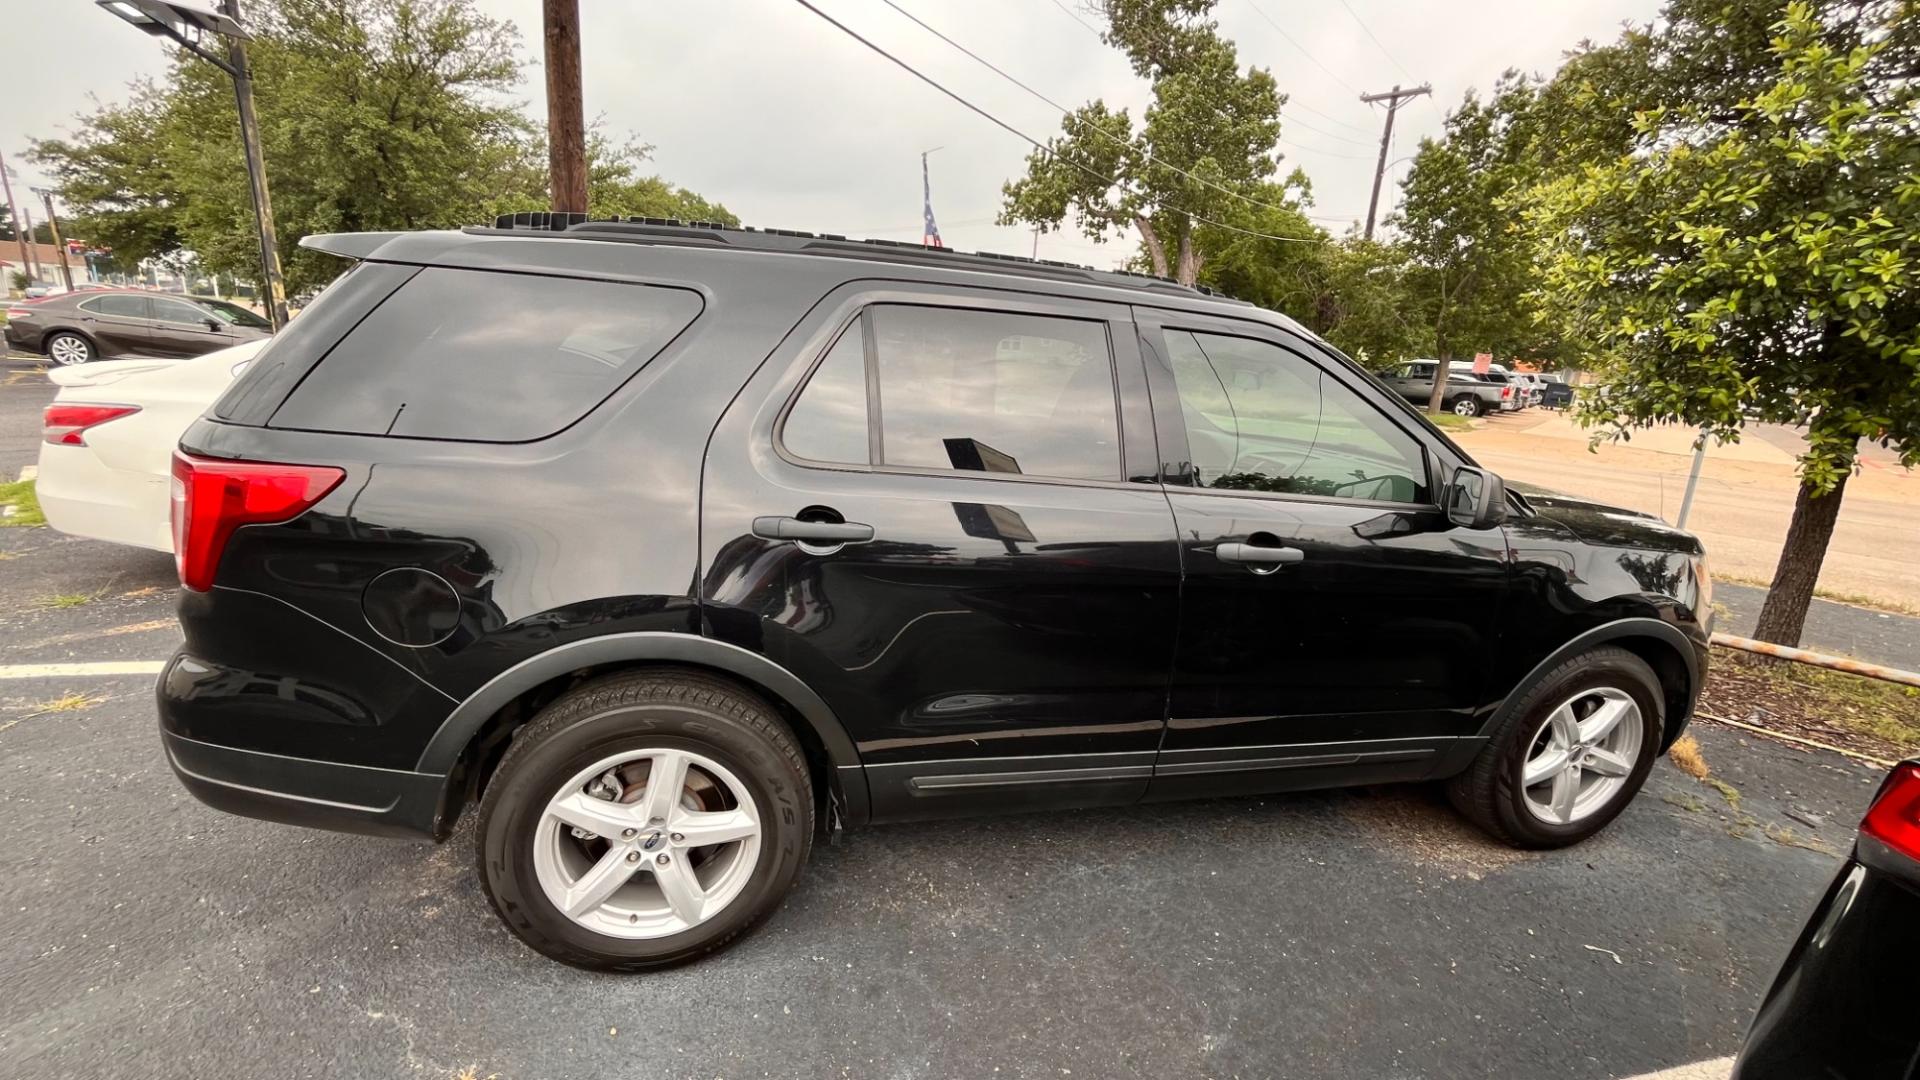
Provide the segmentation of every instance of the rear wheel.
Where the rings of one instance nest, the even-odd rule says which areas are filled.
[[[1464,815],[1497,837],[1517,846],[1539,848],[1566,846],[1597,833],[1625,808],[1644,782],[1656,757],[1663,732],[1662,688],[1653,670],[1638,655],[1606,645],[1564,662],[1522,692],[1504,709],[1485,748],[1469,769],[1449,782],[1449,797]]]
[[[790,733],[766,703],[728,683],[695,671],[659,670],[617,675],[585,685],[557,699],[516,735],[483,798],[478,836],[482,881],[499,917],[526,943],[555,960],[598,970],[633,971],[685,962],[722,948],[778,906],[798,875],[811,846],[814,806],[803,756]]]
[[[55,364],[65,366],[87,363],[95,359],[97,353],[90,341],[80,335],[68,332],[58,332],[49,336],[45,344],[46,353]]]
[[[1456,399],[1449,407],[1450,411],[1457,415],[1470,418],[1477,416],[1480,412],[1480,407],[1477,399],[1470,397],[1462,397]]]

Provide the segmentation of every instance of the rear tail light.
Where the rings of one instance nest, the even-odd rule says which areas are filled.
[[[1502,400],[1509,399],[1513,396],[1513,387],[1510,385],[1506,385],[1502,387]]]
[[[1882,842],[1895,851],[1913,860],[1920,861],[1920,767],[1913,764],[1896,765],[1861,824],[1861,832]]]
[[[139,412],[139,406],[100,404],[63,404],[57,402],[46,407],[43,416],[43,441],[49,444],[71,446],[86,446],[84,432],[103,423]]]
[[[338,467],[249,462],[199,458],[176,452],[172,461],[171,516],[176,563],[182,585],[196,592],[209,590],[226,544],[238,526],[287,522],[308,510],[343,480],[346,472]]]

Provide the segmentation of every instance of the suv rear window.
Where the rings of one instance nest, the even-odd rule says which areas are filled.
[[[674,288],[507,273],[430,267],[413,276],[334,346],[273,415],[271,427],[489,442],[522,442],[551,435],[579,419],[649,361],[698,315],[703,305],[697,292]]]

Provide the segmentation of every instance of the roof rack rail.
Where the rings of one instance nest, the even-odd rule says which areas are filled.
[[[1183,285],[1171,279],[1129,270],[1102,270],[1085,265],[990,252],[963,252],[906,241],[879,239],[852,239],[843,235],[662,218],[617,216],[594,218],[578,212],[537,211],[498,215],[493,230],[560,232],[580,238],[647,240],[688,243],[720,243],[746,249],[871,258],[1080,281],[1094,284],[1233,299],[1208,287]]]

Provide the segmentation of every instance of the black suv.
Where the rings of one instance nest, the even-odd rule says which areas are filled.
[[[480,875],[500,918],[538,951],[580,966],[632,971],[719,949],[780,903],[820,834],[865,823],[1399,781],[1444,780],[1461,812],[1507,842],[1549,848],[1586,838],[1619,813],[1688,718],[1706,666],[1708,585],[1697,540],[1638,513],[1509,491],[1393,394],[1289,318],[1153,278],[828,236],[527,214],[463,232],[310,236],[304,245],[357,260],[184,435],[174,477],[184,645],[157,686],[165,750],[184,784],[211,806],[296,824],[441,839],[476,801]]]

